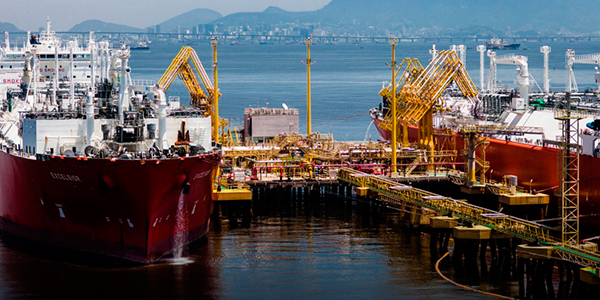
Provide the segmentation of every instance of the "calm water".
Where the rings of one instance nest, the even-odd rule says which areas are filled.
[[[227,223],[212,227],[208,238],[192,245],[189,250],[189,263],[181,265],[165,264],[139,267],[112,262],[98,262],[78,253],[32,244],[0,234],[0,299],[86,299],[90,298],[103,299],[175,299],[179,298],[210,299],[441,299],[449,298],[484,299],[488,297],[466,292],[444,281],[436,274],[429,256],[429,242],[427,236],[409,230],[399,223],[397,212],[361,204],[345,204],[337,198],[330,198],[317,202],[294,202],[283,199],[273,199],[269,205],[258,202],[254,209],[256,216],[248,228],[230,228]],[[386,45],[366,44],[362,45],[313,45],[313,59],[318,62],[313,66],[313,130],[334,133],[337,140],[362,140],[376,137],[374,129],[366,133],[370,120],[366,111],[379,103],[378,93],[383,81],[389,80],[390,47]],[[259,45],[237,46],[224,45],[219,48],[220,87],[222,92],[221,113],[225,118],[241,118],[244,108],[250,106],[280,107],[283,102],[300,109],[301,116],[305,114],[305,65],[300,61],[306,58],[304,45]],[[134,79],[158,79],[181,45],[157,45],[149,52],[135,52],[131,61]],[[567,48],[575,48],[579,54],[592,53],[600,49],[600,43],[553,43],[551,57],[552,88],[564,87],[564,53]],[[429,44],[400,44],[397,57],[417,57],[423,62],[427,62]],[[538,44],[525,44],[528,49],[516,51],[530,56],[530,72],[541,81],[542,59]],[[593,86],[593,66],[577,66],[576,71],[580,86]],[[478,53],[474,50],[475,44],[469,44],[467,64],[473,79],[478,82]],[[517,75],[513,66],[499,67],[498,78],[506,83],[512,83]],[[516,293],[514,285],[497,283],[480,288],[512,294]],[[194,46],[210,72],[210,45]],[[186,98],[185,87],[176,81],[169,93]],[[444,272],[452,277],[452,269],[444,266]],[[301,117],[301,131],[305,131],[305,118]],[[446,49],[449,45],[438,45],[438,49]]]
[[[370,121],[368,110],[380,102],[379,92],[383,82],[391,81],[391,69],[386,64],[391,61],[391,47],[386,44],[356,44],[320,45],[316,44],[311,47],[311,56],[316,63],[311,67],[312,83],[312,123],[313,131],[333,134],[337,140],[361,141],[369,138],[377,139],[377,133],[373,127],[367,132]],[[251,107],[281,107],[282,103],[300,110],[300,132],[306,133],[306,66],[302,61],[306,59],[306,48],[304,44],[288,45],[253,45],[239,46],[223,45],[218,47],[219,73],[219,87],[223,95],[220,101],[220,112],[222,117],[229,118],[235,123],[241,124],[244,108]],[[511,53],[527,55],[529,59],[529,70],[534,80],[542,87],[543,55],[538,51],[543,44],[551,46],[549,74],[551,89],[563,91],[566,82],[565,51],[569,48],[575,49],[577,54],[586,54],[600,52],[600,42],[580,43],[556,42],[552,43],[525,43],[518,51],[497,51],[498,56]],[[154,45],[150,52],[134,52],[131,61],[133,78],[158,80],[182,45]],[[397,48],[397,60],[407,57],[416,57],[425,66],[431,57],[428,51],[432,44],[418,43],[401,43]],[[479,54],[474,43],[467,43],[467,68],[475,84],[479,87]],[[587,87],[597,87],[594,83],[594,65],[574,65],[575,72],[581,91]],[[498,66],[497,77],[501,84],[513,86],[516,81],[516,66]],[[212,47],[207,43],[193,46],[212,78]],[[182,100],[190,98],[183,84],[178,78],[169,91],[170,95],[181,96]],[[436,49],[448,49],[450,44],[438,44]],[[487,77],[489,62],[486,56],[485,73]],[[531,91],[539,91],[535,83]]]
[[[143,299],[444,299],[448,298],[487,299],[486,297],[461,290],[439,278],[429,257],[429,243],[427,237],[400,224],[397,212],[362,203],[345,202],[338,198],[332,197],[320,201],[296,202],[276,198],[258,203],[254,208],[255,218],[250,225],[243,228],[231,228],[226,221],[220,226],[213,226],[208,237],[190,246],[187,264],[177,265],[167,263],[153,266],[128,266],[113,262],[98,262],[92,257],[74,252],[32,244],[6,235],[2,236],[0,247],[0,299],[39,299],[43,298],[62,299],[112,299],[116,298]],[[499,290],[515,289],[511,286],[485,286],[485,288]],[[446,274],[452,274],[450,267],[444,267]]]

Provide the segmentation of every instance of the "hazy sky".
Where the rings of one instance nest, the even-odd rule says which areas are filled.
[[[332,0],[136,0],[0,0],[0,22],[9,22],[24,30],[36,30],[45,24],[48,16],[51,20],[54,28],[58,31],[67,30],[78,23],[90,19],[94,19],[142,28],[159,23],[177,15],[196,8],[208,8],[219,12],[224,15],[245,11],[261,11],[270,6],[277,6],[290,11],[300,11],[315,10],[321,8]]]

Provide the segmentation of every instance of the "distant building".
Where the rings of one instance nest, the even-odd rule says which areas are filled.
[[[244,114],[244,140],[251,140],[257,143],[262,143],[271,139],[280,134],[285,133],[287,134],[299,132],[299,113],[297,109],[293,108],[286,109],[280,108],[246,108]]]
[[[311,31],[309,28],[302,28],[298,30],[300,31],[299,32],[301,36],[308,37]]]
[[[326,35],[326,31],[322,29],[318,28],[317,28],[315,29],[314,29],[312,34],[314,35],[312,36],[324,36]]]
[[[155,28],[155,33],[161,33],[161,29],[160,25],[156,25]]]
[[[199,24],[199,26],[201,33],[207,34],[215,32],[215,25],[213,24]]]

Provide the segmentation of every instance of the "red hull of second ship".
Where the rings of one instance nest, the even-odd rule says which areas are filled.
[[[2,230],[33,240],[112,256],[143,263],[152,263],[172,253],[174,247],[200,238],[207,232],[212,202],[212,178],[220,159],[218,154],[161,160],[117,160],[40,156],[37,160],[24,158],[0,150],[0,213]]]

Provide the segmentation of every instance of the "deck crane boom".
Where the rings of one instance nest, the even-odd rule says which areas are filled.
[[[213,128],[217,127],[217,130],[213,130],[213,140],[218,140],[218,116],[215,111],[215,102],[216,96],[215,88],[211,80],[203,66],[198,56],[193,48],[188,46],[183,46],[157,83],[159,88],[166,92],[177,77],[181,78],[191,97],[190,104],[191,106],[205,110],[207,115],[211,115],[211,121]],[[205,89],[203,89],[196,74],[198,74]]]
[[[567,87],[566,87],[568,92],[578,92],[578,88],[576,80],[573,69],[573,64],[584,64],[595,65],[600,66],[600,53],[580,55],[575,55],[575,51],[572,49],[567,49],[566,54]],[[595,77],[595,81],[599,86],[600,90],[600,74],[596,66]]]
[[[490,71],[488,85],[489,92],[496,92],[496,69],[497,65],[517,65],[517,80],[521,96],[524,100],[525,107],[529,105],[529,93],[530,83],[529,79],[530,75],[528,71],[528,60],[527,56],[511,54],[496,57],[496,51],[488,50],[487,55],[490,59]]]

